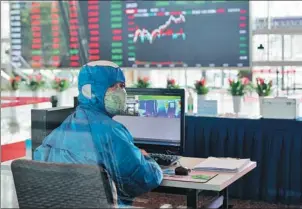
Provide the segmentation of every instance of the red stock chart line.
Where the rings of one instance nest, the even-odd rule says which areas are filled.
[[[139,38],[142,43],[146,41],[145,40],[149,41],[150,44],[152,44],[156,38],[160,38],[164,36],[170,36],[173,38],[171,39],[176,39],[180,37],[184,40],[185,40],[186,36],[182,28],[178,31],[174,31],[171,29],[167,29],[173,24],[180,24],[185,22],[186,20],[184,15],[180,14],[179,17],[176,17],[172,15],[169,18],[163,25],[161,25],[157,28],[151,31],[150,31],[146,29],[141,29],[137,28],[135,31],[133,41],[135,44]]]

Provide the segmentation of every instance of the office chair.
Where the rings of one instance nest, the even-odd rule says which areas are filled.
[[[11,167],[16,190],[19,207],[21,208],[111,208],[115,207],[110,182],[105,171],[101,167],[96,166],[69,164],[65,164],[47,163],[21,159],[13,161]]]

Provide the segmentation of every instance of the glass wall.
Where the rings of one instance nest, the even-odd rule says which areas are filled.
[[[285,35],[284,38],[284,42],[285,46],[284,51],[284,58],[285,60],[294,61],[302,61],[302,34],[298,35]],[[302,14],[302,11],[301,12]]]
[[[9,22],[7,18],[8,16],[9,18],[9,6],[8,2],[2,2],[1,0],[1,64],[3,65],[9,61],[9,58],[5,53],[6,50],[9,49],[9,41],[8,43],[9,37]]]
[[[302,1],[249,1],[251,2],[252,16],[253,19],[257,18],[278,17],[292,17],[301,16],[302,6]]]
[[[269,16],[272,17],[292,17],[301,16],[302,6],[302,1],[265,1],[263,2],[267,2],[269,9]],[[253,1],[253,3],[255,6],[255,7],[259,9],[259,7],[257,4],[261,1]],[[255,16],[258,14],[256,9],[253,15]]]
[[[9,19],[6,17],[9,17],[9,3],[6,1],[1,1],[1,41],[4,38],[9,38]]]

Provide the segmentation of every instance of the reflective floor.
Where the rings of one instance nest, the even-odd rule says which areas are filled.
[[[7,165],[5,169],[3,165],[1,165],[1,208],[18,208],[18,201],[17,201],[15,189],[11,171],[9,169],[9,165],[8,167]]]

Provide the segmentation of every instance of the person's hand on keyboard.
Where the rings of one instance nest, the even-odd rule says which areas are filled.
[[[149,156],[149,155],[145,150],[141,149],[141,153],[145,156]]]

